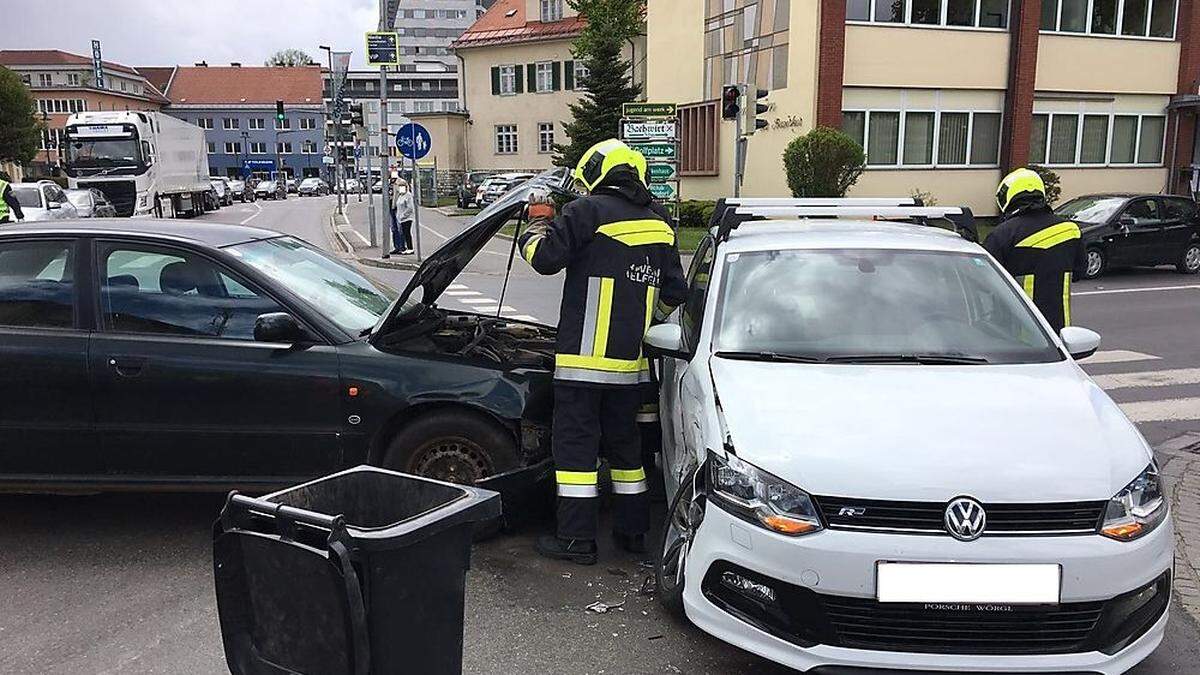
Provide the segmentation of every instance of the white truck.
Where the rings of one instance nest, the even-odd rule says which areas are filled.
[[[96,188],[105,194],[121,216],[197,215],[216,207],[212,197],[204,129],[158,112],[125,111],[76,112],[68,118],[65,130],[64,168],[71,188]]]

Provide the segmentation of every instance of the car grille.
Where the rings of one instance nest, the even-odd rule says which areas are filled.
[[[929,534],[947,534],[944,524],[945,502],[922,502],[869,500],[841,497],[820,496],[814,497],[829,529],[881,531],[896,533]],[[1010,535],[1088,534],[1096,531],[1107,502],[1103,501],[1079,502],[982,504],[986,515],[985,536]]]
[[[77,185],[82,189],[95,188],[101,191],[112,204],[118,216],[128,217],[133,215],[136,203],[136,184],[132,181],[81,181]]]
[[[1084,645],[1100,618],[1104,607],[1104,602],[1072,603],[1046,608],[999,611],[981,611],[931,610],[922,605],[891,605],[871,600],[821,594],[820,599],[827,617],[842,646],[890,651],[937,652],[988,654],[1070,653],[1086,650]]]

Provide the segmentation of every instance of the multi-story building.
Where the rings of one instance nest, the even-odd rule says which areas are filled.
[[[412,114],[443,113],[456,113],[460,110],[458,95],[458,75],[453,72],[388,72],[388,128],[393,131]],[[369,145],[371,156],[378,156],[380,125],[380,76],[378,70],[364,71],[350,71],[343,86],[343,98],[347,105],[354,102],[363,104],[365,125],[369,138],[358,140]],[[330,82],[326,71],[324,86],[324,94],[327,105],[331,98]],[[327,133],[331,138],[333,129],[327,129]]]
[[[965,203],[984,215],[996,213],[993,193],[1005,170],[1029,164],[1048,166],[1060,176],[1064,198],[1096,191],[1186,191],[1194,160],[1195,111],[1200,73],[1200,15],[1192,3],[1173,0],[772,0],[656,0],[648,4],[647,100],[681,102],[683,198],[710,198],[733,193],[734,124],[721,122],[717,103],[722,85],[741,83],[768,90],[768,127],[750,136],[743,195],[780,195],[788,192],[780,154],[791,139],[819,125],[843,129],[865,147],[867,168],[851,195],[908,195],[918,191],[932,194],[941,203]]]
[[[494,0],[399,0],[395,20],[395,29],[399,34],[398,42],[402,60],[405,64],[415,66],[415,70],[457,72],[457,61],[450,47],[453,42],[484,13]]]
[[[319,66],[291,67],[210,66],[201,62],[193,66],[176,66],[169,77],[166,95],[171,101],[167,113],[205,129],[209,165],[212,176],[241,176],[248,160],[252,160],[253,172],[262,177],[278,170],[289,176],[316,177],[321,175],[325,143],[325,113],[322,98],[322,72]],[[285,116],[282,124],[276,120],[276,103],[279,99],[284,103]],[[154,69],[145,69],[157,78],[162,76]]]
[[[47,128],[41,140],[38,154],[30,168],[33,175],[46,175],[58,162],[60,145],[66,120],[71,113],[92,110],[159,110],[168,102],[161,92],[136,70],[130,67],[107,61],[102,65],[103,88],[95,81],[92,58],[57,50],[0,50],[0,64],[19,74],[36,100],[37,110]]]

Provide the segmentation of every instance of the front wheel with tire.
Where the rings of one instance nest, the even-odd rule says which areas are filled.
[[[671,614],[680,619],[685,619],[683,594],[686,583],[686,565],[695,533],[703,516],[703,504],[695,498],[696,473],[694,473],[681,483],[676,493],[663,526],[663,534],[655,561],[656,594],[661,605]]]
[[[1107,266],[1107,259],[1105,253],[1100,248],[1090,247],[1085,250],[1085,263],[1082,275],[1084,279],[1093,279],[1099,277],[1105,270]]]
[[[1184,250],[1179,260],[1176,265],[1178,272],[1185,274],[1195,274],[1200,273],[1200,241],[1191,241]]]
[[[517,450],[512,435],[492,421],[477,413],[455,410],[438,410],[423,415],[406,424],[391,440],[384,455],[382,464],[386,468],[453,483],[469,485],[489,476],[516,468],[518,464]]]

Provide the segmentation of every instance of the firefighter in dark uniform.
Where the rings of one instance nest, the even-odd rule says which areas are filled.
[[[673,308],[685,300],[686,284],[669,216],[647,191],[645,157],[616,139],[596,144],[583,155],[574,173],[575,183],[591,193],[567,203],[556,218],[548,195],[531,195],[528,228],[517,240],[522,256],[538,273],[550,275],[566,269],[556,347],[552,433],[558,498],[556,535],[539,537],[536,550],[544,556],[587,564],[595,564],[599,506],[598,464],[601,448],[609,461],[614,505],[614,538],[619,546],[631,552],[644,552],[649,522],[648,484],[642,461],[637,420],[650,370],[641,346],[656,305]]]
[[[10,185],[10,178],[6,172],[0,172],[0,223],[4,223],[11,222],[14,217],[18,221],[25,219],[20,205]]]
[[[1023,168],[1014,171],[1004,178],[997,191],[996,199],[1002,214],[1002,220],[984,242],[984,247],[1018,282],[1056,332],[1070,324],[1070,288],[1072,272],[1079,266],[1081,253],[1080,230],[1076,224],[1056,216],[1047,203],[1044,183],[1036,172]]]

